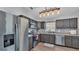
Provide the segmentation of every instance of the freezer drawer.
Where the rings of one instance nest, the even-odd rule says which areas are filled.
[[[64,46],[65,45],[64,36],[60,35],[56,35],[56,37],[55,44],[59,45],[63,45]]]

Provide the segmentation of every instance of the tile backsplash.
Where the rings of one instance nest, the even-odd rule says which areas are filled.
[[[59,32],[69,34],[77,34],[77,30],[73,29],[56,29],[56,32]]]

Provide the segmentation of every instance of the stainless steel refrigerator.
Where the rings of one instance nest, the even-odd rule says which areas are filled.
[[[21,16],[18,16],[18,22],[17,27],[18,35],[17,33],[18,38],[17,42],[18,40],[18,44],[16,41],[18,49],[20,51],[28,51],[29,50],[29,46],[28,43],[29,45],[28,37],[28,33],[29,23],[29,19],[25,17]]]

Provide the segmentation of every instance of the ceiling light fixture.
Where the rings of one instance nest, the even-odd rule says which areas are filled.
[[[61,13],[60,12],[60,8],[54,7],[52,8],[46,8],[40,12],[39,11],[39,16],[42,17],[49,16],[51,14],[52,15]]]

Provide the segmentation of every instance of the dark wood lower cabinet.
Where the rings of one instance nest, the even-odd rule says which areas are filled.
[[[73,37],[72,42],[72,47],[79,48],[79,37],[78,36],[74,36],[76,37]]]
[[[64,46],[68,47],[75,48],[79,49],[79,36],[71,36],[65,35],[64,37],[64,41],[65,45]],[[55,44],[56,36],[57,35],[45,34],[40,34],[39,37],[38,41],[41,42],[48,43]],[[61,46],[63,46],[62,44]]]
[[[45,34],[41,34],[41,42],[46,42],[47,44],[50,40],[49,39],[49,35]]]
[[[72,40],[71,36],[65,36],[65,46],[71,47],[72,45]]]
[[[69,47],[78,48],[79,48],[79,36],[65,36],[65,46]]]
[[[49,43],[50,41],[50,35],[44,35],[44,42]]]
[[[49,35],[50,41],[51,44],[55,44],[55,35]]]
[[[46,36],[41,34],[40,36],[40,40],[41,42],[45,42]]]
[[[40,34],[39,39],[40,37],[39,41],[42,42],[54,44],[55,42],[55,35],[45,34]]]

